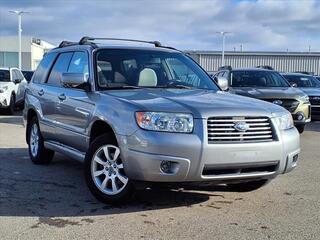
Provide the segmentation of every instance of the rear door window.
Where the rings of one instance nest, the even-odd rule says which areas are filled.
[[[69,66],[73,53],[71,52],[66,52],[68,53],[64,53],[60,54],[55,63],[51,71],[48,79],[47,84],[55,86],[62,86],[61,81],[61,77],[62,73],[64,73],[68,71]]]

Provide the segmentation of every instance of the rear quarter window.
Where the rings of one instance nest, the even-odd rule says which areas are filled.
[[[51,66],[57,55],[57,53],[49,53],[45,55],[44,56],[32,77],[32,82],[35,83],[44,83],[46,80],[46,78]]]

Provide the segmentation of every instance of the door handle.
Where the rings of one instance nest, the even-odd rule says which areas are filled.
[[[42,89],[38,91],[38,95],[40,96],[44,95],[44,90]]]
[[[66,98],[65,94],[61,94],[58,96],[59,100],[64,101]]]

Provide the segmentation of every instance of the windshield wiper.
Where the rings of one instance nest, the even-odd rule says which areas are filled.
[[[189,86],[178,84],[173,84],[171,85],[162,86],[165,88],[170,88],[185,89],[191,89],[195,87]]]
[[[104,88],[107,90],[111,90],[124,89],[139,89],[142,87],[130,85],[123,85],[125,86],[120,86],[108,87]]]

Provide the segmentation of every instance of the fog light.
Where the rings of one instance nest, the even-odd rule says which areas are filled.
[[[171,173],[172,166],[172,162],[171,161],[167,161],[165,160],[161,162],[160,167],[161,171],[165,173]]]
[[[292,165],[292,167],[296,167],[297,165],[298,158],[298,154],[297,154],[293,156]]]
[[[301,121],[305,119],[305,117],[304,113],[300,112],[299,111],[296,115],[297,120]]]

